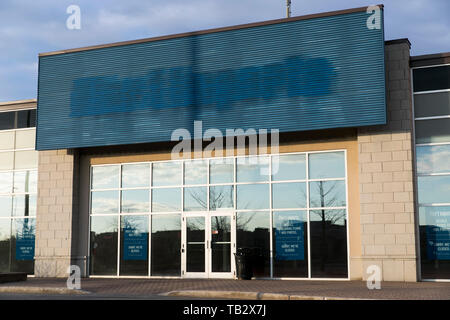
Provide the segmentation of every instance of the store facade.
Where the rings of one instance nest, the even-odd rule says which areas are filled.
[[[66,276],[69,265],[78,265],[84,277],[236,278],[234,255],[238,248],[250,248],[256,256],[254,274],[256,278],[285,279],[368,279],[375,265],[385,281],[414,281],[430,279],[448,280],[445,248],[448,243],[447,193],[427,192],[446,185],[446,135],[433,133],[419,125],[432,120],[431,128],[445,128],[448,87],[420,89],[418,69],[438,63],[441,79],[448,79],[447,54],[422,57],[409,57],[410,44],[407,39],[384,41],[383,7],[354,9],[155,38],[40,54],[36,147],[39,152],[36,207],[34,237],[34,275],[40,277]],[[9,227],[9,237],[3,237],[10,251],[15,228]],[[15,217],[11,212],[5,220],[12,226]],[[17,195],[9,192],[2,195],[11,199]],[[8,261],[18,260],[8,253]]]

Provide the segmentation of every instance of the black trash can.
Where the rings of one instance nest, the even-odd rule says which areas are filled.
[[[237,274],[238,279],[243,280],[250,280],[253,276],[253,253],[251,248],[237,248],[235,255]]]

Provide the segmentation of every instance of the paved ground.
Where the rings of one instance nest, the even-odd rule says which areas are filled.
[[[450,300],[450,283],[421,282],[415,283],[391,282],[382,282],[380,290],[371,290],[367,289],[366,283],[361,281],[309,281],[287,280],[228,280],[172,279],[126,279],[90,278],[81,280],[81,289],[89,294],[71,296],[77,299],[87,299],[103,297],[126,299],[164,299],[159,295],[174,291],[176,295],[183,291],[195,292],[197,298],[220,298],[219,292],[224,292],[223,298],[247,298],[241,293],[258,293],[257,298],[270,299],[281,299],[288,296],[303,296],[353,298],[366,299],[389,299]],[[0,284],[0,297],[20,297],[18,290],[24,290],[23,294],[27,290],[41,288],[50,288],[67,293],[66,286],[66,279],[46,278],[30,278],[26,281]],[[279,296],[269,295],[262,295],[265,293],[280,294]],[[52,295],[51,290],[47,294]]]

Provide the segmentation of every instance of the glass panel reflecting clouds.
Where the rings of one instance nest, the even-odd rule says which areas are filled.
[[[418,176],[418,193],[419,203],[423,204],[440,203],[450,203],[450,175],[448,176]]]
[[[305,154],[295,154],[291,155],[272,156],[272,181],[295,180],[302,180],[306,178],[306,158]]]
[[[12,206],[12,197],[10,196],[0,196],[0,217],[9,217],[11,216]]]
[[[160,188],[152,190],[152,212],[162,212],[181,211],[181,188]]]
[[[184,210],[187,211],[205,211],[207,207],[207,187],[187,187],[189,188],[184,188]]]
[[[315,153],[309,154],[309,179],[338,178],[345,178],[345,157],[344,152],[325,152],[323,153]]]
[[[237,182],[260,182],[269,180],[269,157],[254,157],[241,157],[237,158]]]
[[[174,186],[174,185],[178,186],[182,184],[181,176],[182,170],[181,166],[183,162],[179,161],[174,162],[161,162],[153,163],[152,180],[152,186]]]
[[[13,199],[13,216],[35,216],[36,214],[36,196],[34,195],[16,195]]]
[[[184,184],[186,185],[205,184],[207,183],[207,161],[203,160],[198,160],[200,161],[188,161],[184,162]]]
[[[439,143],[450,142],[450,118],[443,118],[445,119],[423,120],[416,120],[415,122],[416,144],[434,143]]]
[[[446,145],[424,146],[416,146],[417,156],[417,169],[418,173],[450,173],[450,144]]]
[[[251,184],[247,185],[237,185],[237,209],[265,209],[269,208],[269,196],[270,198],[269,185],[267,184]]]
[[[37,192],[37,172],[35,171],[18,171],[14,172],[14,192],[18,193],[19,192]]]
[[[276,209],[285,208],[306,208],[306,183],[277,183],[272,185],[273,200],[272,201],[273,208],[278,208]]]
[[[321,207],[338,207],[345,206],[346,202],[345,181],[315,181],[310,183],[310,208]]]
[[[128,164],[122,166],[122,188],[145,187],[149,187],[150,183],[150,164]]]
[[[145,189],[141,190],[122,190],[121,208],[121,212],[126,213],[142,213],[149,212],[149,189]]]
[[[210,184],[226,183],[230,183],[234,182],[234,158],[223,158],[221,159],[214,159],[210,160]]]
[[[13,173],[11,172],[0,172],[0,193],[11,193],[13,189],[12,190],[13,177]]]
[[[91,253],[90,258],[90,275],[117,275],[117,254],[118,248],[117,246],[118,220],[117,216],[93,216],[91,219],[91,226],[90,249]]]
[[[120,167],[117,165],[112,166],[96,166],[92,167],[92,189],[102,189],[119,188],[119,171]]]
[[[92,192],[91,205],[91,214],[111,214],[118,213],[119,209],[119,191],[98,191]]]
[[[225,209],[230,209],[234,208],[234,187],[231,185],[226,185],[224,186],[214,186],[210,187],[210,195],[209,204],[210,210]]]

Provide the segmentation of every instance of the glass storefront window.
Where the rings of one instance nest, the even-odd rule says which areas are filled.
[[[308,277],[308,255],[307,216],[306,211],[282,211],[278,212],[273,212],[273,247],[274,252],[273,271],[274,277],[299,277],[304,278]]]
[[[0,217],[11,217],[12,215],[12,196],[0,196]]]
[[[281,155],[272,157],[272,180],[275,181],[302,180],[306,179],[306,158],[305,154],[294,154],[290,155]]]
[[[92,275],[122,275],[181,276],[181,269],[188,273],[195,272],[231,273],[233,261],[231,249],[242,247],[250,247],[258,258],[254,272],[256,277],[317,277],[343,277],[347,276],[346,263],[342,265],[342,259],[346,260],[346,210],[345,151],[320,153],[306,153],[253,157],[254,161],[239,157],[129,164],[101,165],[92,167],[91,213],[91,251],[90,266]],[[25,196],[14,197],[14,214],[26,214]],[[231,229],[226,231],[219,228],[213,218],[224,217]],[[308,234],[308,216],[324,212],[324,219],[311,218],[311,235]],[[24,172],[18,173],[18,185],[25,191]],[[317,259],[325,251],[330,258],[317,266]],[[235,233],[236,239],[219,240],[218,236],[223,234],[230,236]],[[309,256],[308,241],[314,244],[314,255]],[[325,238],[321,238],[319,225],[326,229]],[[217,215],[219,210],[228,211],[226,216]],[[313,267],[318,269],[307,270],[310,258]],[[34,216],[36,211],[29,210],[28,215]],[[269,258],[273,249],[273,260]],[[325,271],[320,269],[325,263]],[[318,210],[321,206],[328,209]],[[338,247],[332,241],[338,241]]]
[[[256,257],[254,272],[254,276],[265,277],[270,277],[270,212],[238,212],[236,215],[236,248],[251,248]]]
[[[345,158],[343,152],[325,152],[323,153],[315,153],[309,154],[309,179],[317,179],[340,178],[345,178]]]
[[[181,217],[178,213],[174,215],[152,215],[151,257],[151,276],[181,276]]]
[[[446,175],[442,176],[418,176],[418,198],[420,204],[445,203],[450,203],[450,175]]]
[[[346,204],[346,200],[345,181],[340,180],[338,181],[316,181],[310,182],[310,189],[309,193],[310,197],[310,208],[336,207],[344,207]]]
[[[149,187],[150,183],[150,168],[149,164],[128,164],[122,166],[122,188],[146,187]]]
[[[192,161],[186,161],[184,164],[184,184],[186,185],[190,185],[207,184],[207,161],[201,160],[194,161],[196,160]]]
[[[234,186],[230,185],[223,185],[221,186],[214,186],[210,187],[210,191],[209,206],[210,210],[227,209],[234,209]]]
[[[90,249],[90,275],[117,275],[117,244],[118,220],[117,216],[91,216]]]
[[[450,118],[442,118],[444,119],[426,120],[416,120],[415,124],[416,144],[438,143],[443,143],[450,142]]]
[[[419,174],[436,173],[450,173],[450,144],[446,145],[419,146],[416,147],[417,167],[417,171]]]
[[[269,157],[238,157],[237,160],[237,182],[260,182],[269,180]]]
[[[136,190],[121,190],[122,197],[121,202],[121,213],[146,213],[150,211],[149,204],[149,189],[140,189]]]
[[[160,188],[152,190],[152,212],[173,212],[181,210],[181,188]]]
[[[154,163],[152,173],[152,186],[178,186],[182,184],[181,169],[182,162],[178,161],[173,162],[164,162]]]
[[[11,262],[11,272],[25,272],[29,274],[34,274],[34,260],[35,238],[35,219],[29,218],[25,218],[23,219],[13,219],[12,224],[12,233],[13,237],[11,239],[11,253],[12,257]]]
[[[277,183],[272,185],[272,205],[274,209],[293,208],[306,208],[306,183]]]
[[[118,188],[119,184],[119,175],[120,167],[116,165],[112,166],[94,166],[92,169],[92,180],[91,189],[105,189]]]
[[[11,193],[13,189],[12,190],[13,178],[13,172],[0,172],[0,194],[3,193]]]
[[[311,278],[334,278],[347,277],[348,272],[347,253],[347,240],[346,217],[345,210],[327,210],[314,210],[310,211],[310,234],[311,266]]]
[[[37,192],[37,172],[35,171],[18,171],[14,172],[14,192],[18,193],[25,192],[25,193],[32,192]]]
[[[435,206],[433,207],[419,207],[420,226],[419,228],[420,232],[421,267],[422,277],[426,279],[450,279],[450,206]]]
[[[28,194],[24,195],[15,195],[13,198],[13,208],[12,215],[16,217],[29,216],[36,216],[36,195],[31,195]]]
[[[246,184],[244,185],[237,185],[237,209],[244,210],[249,209],[253,210],[260,209],[269,209],[269,203],[270,199],[269,184]]]
[[[10,272],[10,268],[11,236],[11,219],[0,219],[0,272],[4,273]]]
[[[121,237],[120,246],[120,275],[148,275],[148,251],[149,247],[148,216],[121,216],[121,228],[120,233]]]
[[[91,193],[91,214],[117,214],[119,211],[119,200],[118,202],[119,191],[96,191]]]
[[[187,211],[205,211],[207,207],[207,187],[187,187],[189,188],[184,188],[184,210]]]
[[[230,183],[234,183],[234,158],[224,158],[222,159],[214,159],[210,160],[210,184]]]

